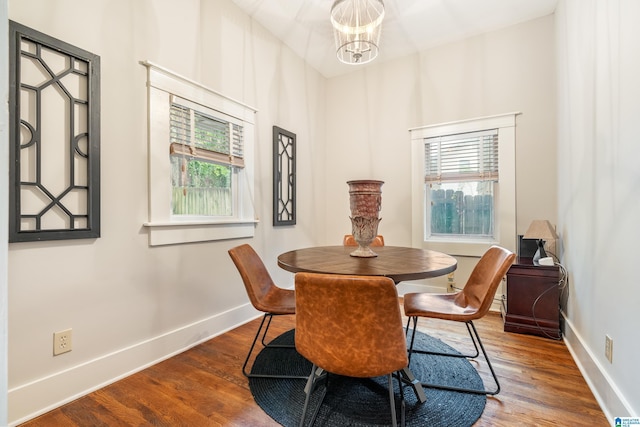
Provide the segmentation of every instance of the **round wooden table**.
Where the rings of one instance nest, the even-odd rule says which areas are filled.
[[[350,253],[356,248],[347,246],[327,246],[325,247],[313,247],[295,250],[281,254],[278,258],[278,265],[285,270],[293,272],[302,272],[370,276],[384,276],[393,279],[396,284],[402,281],[422,279],[444,275],[454,271],[457,267],[456,259],[446,254],[429,250],[403,247],[385,246],[371,248],[379,256],[368,258],[351,257]],[[422,386],[408,367],[402,370],[403,380],[413,388],[420,403],[427,400]]]
[[[347,246],[326,246],[324,247],[313,247],[289,251],[278,256],[278,265],[287,271],[353,275],[376,276],[383,276],[392,278],[396,284],[402,281],[428,278],[440,276],[450,273],[457,268],[457,262],[454,257],[437,251],[406,247],[384,246],[371,248],[379,256],[368,258],[362,258],[350,256],[355,248]]]

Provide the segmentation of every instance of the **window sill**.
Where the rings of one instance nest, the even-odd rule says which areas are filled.
[[[428,240],[423,243],[423,248],[442,252],[454,256],[458,256],[481,257],[492,245],[499,244],[496,242],[485,240],[480,241],[478,240],[460,240],[456,241],[432,240]]]
[[[157,246],[198,242],[253,237],[258,220],[230,220],[228,221],[214,221],[164,222],[151,222],[142,224],[149,230],[149,246]]]

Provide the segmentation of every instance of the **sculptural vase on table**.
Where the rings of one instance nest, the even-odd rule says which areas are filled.
[[[358,248],[349,255],[356,257],[374,257],[378,255],[369,247],[377,235],[379,222],[380,222],[379,213],[381,209],[381,187],[384,183],[383,181],[373,180],[353,180],[347,182],[349,189],[352,232],[355,240],[358,244]]]

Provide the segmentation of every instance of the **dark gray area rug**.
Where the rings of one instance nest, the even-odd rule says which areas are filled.
[[[367,427],[391,425],[386,377],[364,379],[330,375],[328,379],[328,389],[314,426],[342,427],[347,426]],[[410,386],[405,384],[406,426],[457,427],[471,427],[481,415],[486,403],[486,396],[425,388],[426,402],[420,404]],[[286,427],[298,425],[305,399],[304,379],[277,379],[249,378],[249,385],[255,400],[262,409],[277,422]],[[470,362],[461,358],[413,354],[410,368],[417,378],[423,382],[465,387],[482,388],[484,383]],[[309,375],[312,365],[292,348],[265,348],[258,354],[251,373],[283,375]],[[423,333],[416,332],[416,348],[442,352],[457,352],[440,340]],[[294,329],[275,338],[272,343],[294,345]],[[308,419],[316,406],[323,387],[322,383],[314,392],[309,407]],[[400,391],[394,377],[397,410],[400,410]]]

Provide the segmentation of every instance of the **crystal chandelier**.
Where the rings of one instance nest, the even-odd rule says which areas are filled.
[[[385,13],[383,0],[335,0],[331,10],[331,22],[333,26],[337,51],[337,56],[340,61],[347,64],[364,64],[376,58],[378,54],[381,25]]]

